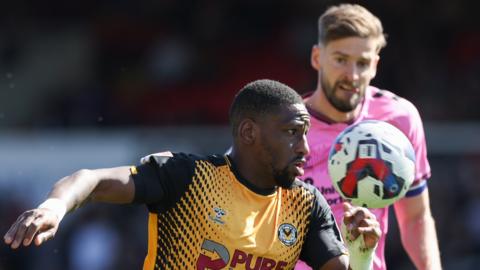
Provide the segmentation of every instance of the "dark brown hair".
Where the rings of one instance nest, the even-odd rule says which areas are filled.
[[[356,4],[342,4],[337,6],[333,6],[327,9],[324,14],[321,15],[318,21],[318,29],[319,31],[318,42],[324,45],[328,45],[328,42],[344,38],[350,37],[373,38],[378,40],[377,53],[382,48],[386,46],[386,36],[383,32],[382,22],[374,15],[365,8]]]

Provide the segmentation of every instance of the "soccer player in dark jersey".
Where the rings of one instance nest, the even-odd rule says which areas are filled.
[[[347,269],[350,257],[359,259],[351,262],[352,269],[367,269],[361,253],[366,250],[373,251],[380,237],[379,225],[374,216],[366,209],[345,204],[345,218],[342,225],[347,237],[347,246],[362,245],[347,251],[327,202],[315,187],[297,180],[303,173],[305,158],[309,151],[306,139],[306,134],[310,124],[308,112],[300,96],[288,86],[269,80],[258,80],[247,85],[236,95],[230,110],[230,119],[234,141],[232,151],[229,155],[212,155],[204,157],[188,154],[167,152],[150,155],[141,160],[141,165],[92,170],[81,170],[58,181],[50,192],[48,199],[36,208],[22,213],[3,238],[13,248],[30,245],[33,241],[37,246],[53,237],[65,213],[77,208],[88,200],[115,203],[132,203],[145,204],[149,211],[149,237],[148,252],[144,264],[145,269],[292,269],[299,257],[315,269]]]

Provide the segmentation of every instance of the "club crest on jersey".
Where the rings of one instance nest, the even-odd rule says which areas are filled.
[[[214,207],[213,210],[214,214],[213,215],[209,215],[209,218],[216,223],[219,224],[223,225],[226,222],[222,220],[222,217],[226,215],[227,213],[226,211],[218,207]]]
[[[278,237],[281,242],[285,245],[287,246],[291,246],[296,243],[298,234],[297,235],[297,230],[292,224],[286,223],[284,223],[279,226],[278,231]]]

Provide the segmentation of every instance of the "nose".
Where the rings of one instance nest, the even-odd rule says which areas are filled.
[[[304,156],[308,155],[310,151],[308,144],[308,142],[306,134],[304,134],[301,139],[297,145],[297,149],[296,150],[297,154],[301,154]]]
[[[359,69],[355,63],[351,63],[347,65],[346,76],[348,80],[352,81],[356,81],[358,80],[360,76],[359,73]]]

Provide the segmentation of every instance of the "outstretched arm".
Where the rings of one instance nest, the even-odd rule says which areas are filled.
[[[69,176],[60,179],[53,187],[48,196],[47,200],[36,208],[25,212],[21,214],[5,235],[4,238],[5,243],[15,249],[21,245],[28,246],[34,241],[37,246],[54,236],[62,219],[64,214],[79,207],[88,200],[115,203],[128,203],[133,201],[135,190],[133,179],[132,180],[129,166],[112,168],[92,170],[80,170]]]
[[[410,258],[411,258],[417,269],[423,270],[434,269],[441,269],[441,262],[434,220],[431,214],[428,189],[427,189],[419,195],[414,197],[406,197],[394,204],[396,214],[400,230],[402,243]]]

